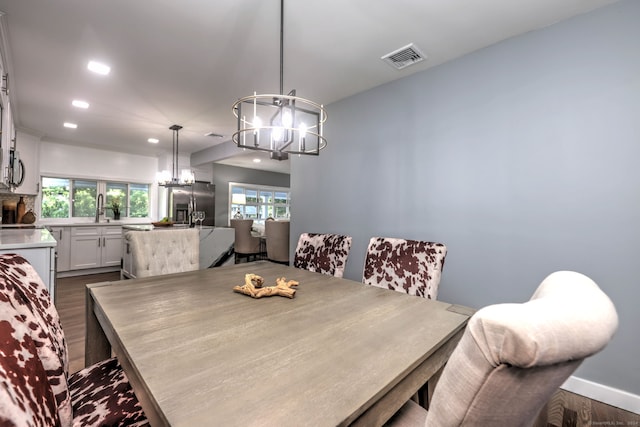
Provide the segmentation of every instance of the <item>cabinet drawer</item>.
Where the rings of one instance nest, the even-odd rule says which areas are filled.
[[[97,236],[101,234],[101,232],[100,227],[94,226],[96,227],[87,227],[81,226],[83,227],[72,227],[71,230],[71,235],[74,236]]]

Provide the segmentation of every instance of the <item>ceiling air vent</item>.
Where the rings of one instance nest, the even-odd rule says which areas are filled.
[[[412,43],[395,51],[381,57],[381,59],[397,69],[402,69],[409,66],[424,60],[427,57]]]

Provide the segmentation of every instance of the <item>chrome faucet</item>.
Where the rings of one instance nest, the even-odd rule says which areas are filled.
[[[104,202],[103,195],[104,194],[100,193],[97,198],[96,212],[95,217],[95,223],[99,223],[100,215],[104,214]]]

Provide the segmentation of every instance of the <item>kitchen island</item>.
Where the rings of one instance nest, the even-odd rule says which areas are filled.
[[[50,232],[44,228],[12,228],[2,227],[0,230],[0,254],[15,253],[19,254],[29,261],[40,276],[48,290],[55,303],[55,258],[56,241]]]
[[[235,229],[227,227],[203,226],[198,228],[200,245],[199,250],[199,261],[200,269],[204,269],[218,266],[233,263],[232,253],[235,240]],[[123,259],[121,273],[121,278],[136,278],[136,268],[133,264],[133,258],[131,253],[127,236],[127,232],[143,232],[153,230],[168,230],[178,228],[185,228],[188,226],[178,225],[167,227],[155,227],[152,225],[123,225],[122,229],[123,233]]]

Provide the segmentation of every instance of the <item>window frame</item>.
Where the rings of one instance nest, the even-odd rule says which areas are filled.
[[[265,220],[270,216],[276,219],[290,219],[291,215],[291,191],[289,187],[268,186],[264,185],[252,184],[233,182],[229,182],[228,201],[228,215],[229,221],[234,218],[237,210],[239,210],[245,219],[253,219],[254,221],[261,222]],[[245,194],[246,198],[246,202],[244,205],[232,203],[233,194]],[[276,197],[276,193],[286,193],[286,198],[284,203],[276,203],[276,200],[282,200],[282,197]],[[270,193],[271,200],[267,202],[263,201],[263,195]],[[276,216],[276,211],[285,209],[285,214]],[[234,193],[234,189],[240,189],[243,191]]]
[[[120,213],[120,220],[127,219],[146,220],[150,220],[151,216],[151,207],[152,183],[135,182],[106,179],[79,177],[72,177],[52,175],[42,175],[40,178],[41,197],[40,198],[40,218],[44,221],[84,221],[95,218],[95,212],[99,195],[103,194],[103,202],[104,210],[101,216],[106,219],[115,219],[111,205],[112,196],[108,193],[108,189],[112,192],[119,187],[126,188],[125,201],[121,200]],[[63,180],[68,182],[67,208],[68,216],[64,217],[45,217],[43,211],[45,199],[44,188],[44,179]],[[96,183],[96,194],[91,206],[92,215],[75,216],[77,208],[75,208],[74,192],[76,187],[76,182],[89,183]],[[146,216],[130,216],[131,208],[131,195],[133,190],[142,191],[141,188],[146,187],[147,197],[147,209]]]

